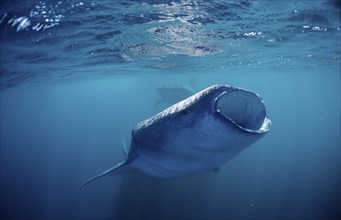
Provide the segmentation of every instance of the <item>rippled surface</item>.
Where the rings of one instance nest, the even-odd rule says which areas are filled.
[[[193,68],[203,71],[210,65],[229,69],[251,66],[257,67],[267,65],[307,65],[307,62],[318,62],[322,65],[340,65],[340,8],[334,1],[280,1],[274,4],[270,1],[183,1],[160,1],[28,1],[22,2],[4,1],[0,14],[1,46],[1,88],[28,81],[53,80],[90,75],[133,74],[141,72],[141,68],[149,68],[145,71],[178,69],[189,65]],[[211,57],[206,62],[202,63],[201,57]]]
[[[285,65],[305,66],[309,62],[318,62],[322,65],[340,65],[340,9],[334,1],[281,1],[274,4],[270,1],[215,1],[55,1],[30,1],[21,2],[5,1],[0,13],[1,47],[1,88],[29,81],[54,80],[87,75],[136,74],[145,68],[149,71],[180,69],[185,66],[204,71],[209,66],[219,66],[230,69],[251,66],[259,68],[264,66]],[[210,57],[202,63],[202,57]]]

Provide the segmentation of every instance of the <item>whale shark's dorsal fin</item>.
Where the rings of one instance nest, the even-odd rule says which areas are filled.
[[[100,178],[107,176],[116,175],[120,175],[131,174],[136,172],[136,169],[130,166],[129,167],[129,163],[125,161],[122,162],[107,170],[94,177],[89,179],[82,184],[79,188],[79,191],[85,186],[91,182],[92,182]]]

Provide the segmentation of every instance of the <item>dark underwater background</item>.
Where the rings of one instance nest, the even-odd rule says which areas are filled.
[[[228,1],[212,0],[187,1],[151,0],[87,1],[19,1],[1,0],[0,5],[0,92],[1,196],[0,219],[7,219],[340,219],[340,29],[340,1],[324,0],[300,1],[232,0]],[[272,126],[268,134],[220,168],[219,172],[208,172],[177,180],[160,180],[145,175],[115,176],[103,178],[87,186],[79,192],[78,187],[87,179],[124,160],[123,146],[130,141],[130,132],[137,123],[161,111],[182,97],[177,89],[196,92],[217,83],[241,87],[259,93],[264,100]],[[162,98],[158,92],[160,88],[172,88],[173,99]]]

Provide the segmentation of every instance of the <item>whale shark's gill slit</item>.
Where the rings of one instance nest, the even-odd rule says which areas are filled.
[[[258,130],[262,127],[266,113],[264,104],[258,95],[254,93],[248,91],[242,90],[238,90],[233,92],[228,93],[226,92],[217,97],[216,102],[216,110],[225,117],[231,120],[239,126],[249,130]]]

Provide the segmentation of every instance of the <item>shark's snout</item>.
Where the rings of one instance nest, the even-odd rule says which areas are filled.
[[[271,121],[267,118],[266,109],[263,101],[259,95],[249,91],[240,89],[236,89],[231,91],[226,91],[222,93],[216,98],[215,103],[215,110],[221,114],[221,115],[230,120],[241,128],[248,131],[253,132],[262,133],[267,132],[270,128]]]

